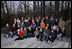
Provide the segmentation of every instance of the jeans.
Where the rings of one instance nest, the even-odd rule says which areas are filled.
[[[5,34],[4,37],[8,38],[9,37],[13,38],[14,34],[12,34],[8,33],[10,34]]]
[[[8,34],[4,34],[4,37],[7,38],[10,36]]]
[[[61,33],[57,35],[58,40],[59,39],[63,39],[61,37],[62,34]]]
[[[48,39],[47,35],[43,35],[45,36],[41,39],[44,40],[48,41]]]

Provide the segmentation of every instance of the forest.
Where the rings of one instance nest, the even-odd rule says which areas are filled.
[[[24,17],[24,18],[27,17],[40,17],[38,16],[43,17],[49,16],[48,17],[54,16],[52,17],[57,18],[63,17],[64,21],[69,20],[67,19],[71,19],[71,1],[1,1],[1,27],[4,27],[6,23],[9,23],[11,26],[11,22],[13,22],[13,19],[19,17],[19,18]]]

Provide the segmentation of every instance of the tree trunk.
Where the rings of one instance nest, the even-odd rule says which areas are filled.
[[[43,17],[45,17],[45,1],[43,1]]]
[[[43,1],[41,1],[41,17],[43,17]]]
[[[25,18],[26,16],[26,0],[24,5],[25,13]]]
[[[36,1],[33,1],[33,5],[34,15],[35,18],[36,13],[35,9]]]
[[[55,1],[55,17],[58,18],[59,16],[59,1]]]
[[[38,13],[37,11],[39,17],[39,0],[38,2]]]

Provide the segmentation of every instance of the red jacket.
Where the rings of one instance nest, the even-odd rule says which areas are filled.
[[[23,34],[23,30],[21,31],[20,29],[19,31],[19,35],[21,38]]]

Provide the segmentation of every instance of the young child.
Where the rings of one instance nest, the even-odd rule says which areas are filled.
[[[34,32],[36,38],[38,39],[39,37],[39,31],[37,27],[36,26],[36,30]]]
[[[34,20],[32,20],[32,25],[31,23],[32,30],[33,28],[35,32],[35,30],[36,24],[35,24]]]
[[[27,34],[28,32],[28,36],[29,38],[32,37],[33,33],[31,26],[29,26],[28,30]]]
[[[20,23],[20,21],[18,17],[17,19],[17,23],[21,24]]]
[[[19,40],[23,39],[23,27],[21,27],[18,33],[18,38],[14,39],[16,40],[14,41]]]
[[[21,19],[21,23],[24,22],[24,18],[22,17]]]
[[[42,40],[45,41],[49,40],[48,39],[48,26],[46,26],[44,31],[44,35]]]
[[[51,27],[49,23],[47,23],[46,26],[47,26],[50,31],[51,29]]]
[[[27,33],[26,26],[23,31],[23,38],[27,38]]]
[[[43,28],[40,28],[39,34],[40,36],[39,37],[42,42],[43,40],[42,41],[43,35],[44,33]]]
[[[56,34],[52,28],[51,31],[51,32],[49,36],[50,40],[50,42],[48,43],[52,44],[56,38]]]
[[[23,27],[24,29],[25,25],[23,21],[20,25],[20,27]]]
[[[57,39],[64,40],[60,37],[62,36],[62,31],[58,26],[56,32],[57,30]]]

